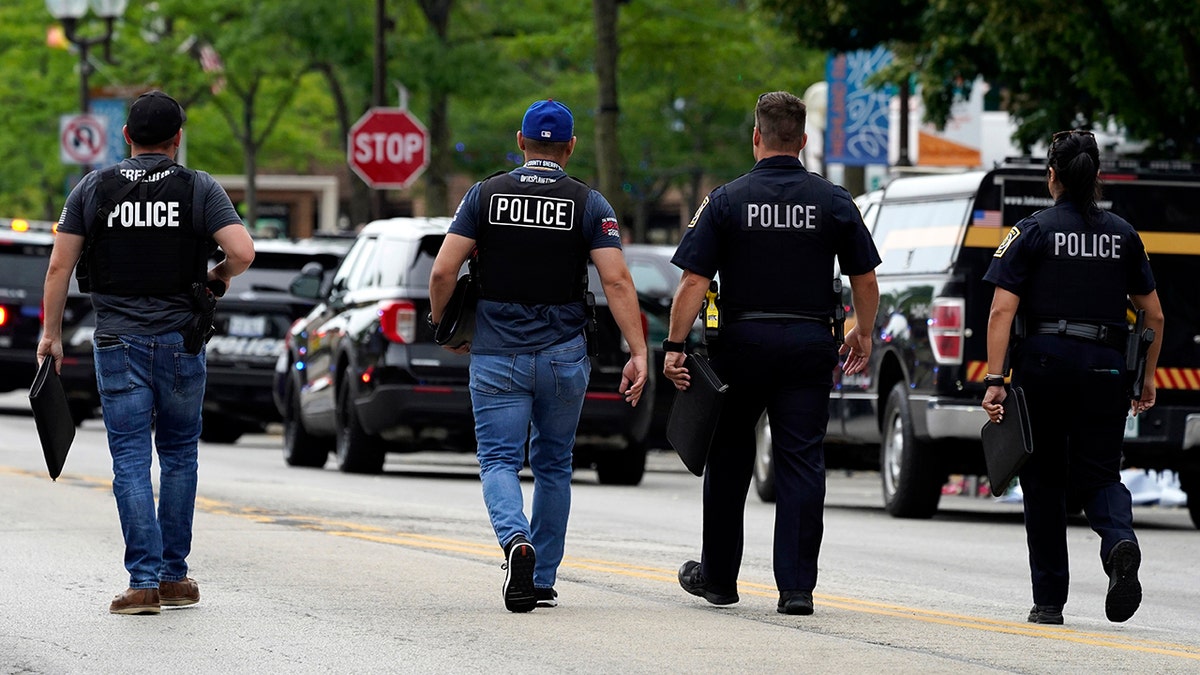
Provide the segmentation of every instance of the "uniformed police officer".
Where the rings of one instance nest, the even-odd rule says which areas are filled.
[[[737,581],[743,546],[743,514],[755,456],[755,426],[765,408],[772,428],[777,499],[774,539],[774,573],[780,594],[777,611],[789,614],[811,614],[821,538],[825,484],[823,440],[829,415],[829,395],[839,352],[831,325],[835,309],[843,300],[833,292],[834,256],[850,279],[858,325],[845,337],[846,375],[863,371],[871,352],[871,331],[879,301],[874,269],[882,260],[848,192],[805,170],[798,157],[807,140],[805,103],[788,92],[771,92],[758,98],[752,142],[756,163],[751,172],[711,192],[701,204],[682,239],[672,262],[684,270],[672,305],[664,371],[680,390],[690,386],[683,344],[715,275],[720,274],[720,311],[724,324],[708,351],[715,371],[729,387],[704,473],[703,544],[701,562],[687,561],[678,572],[682,588],[719,606],[738,602]]]
[[[1105,612],[1110,621],[1123,622],[1132,616],[1141,602],[1141,587],[1137,577],[1141,556],[1133,528],[1130,493],[1120,480],[1121,449],[1126,415],[1131,406],[1125,370],[1127,300],[1146,312],[1146,325],[1162,336],[1163,316],[1146,252],[1138,234],[1127,221],[1098,207],[1099,152],[1094,136],[1085,130],[1055,133],[1048,155],[1048,189],[1056,204],[1016,224],[999,247],[984,278],[996,285],[988,327],[988,387],[982,405],[993,422],[1002,421],[1005,396],[1003,370],[1015,316],[1020,315],[1024,335],[1012,350],[1013,383],[1025,389],[1035,450],[1018,475],[1022,489],[1034,604],[1027,621],[1062,625],[1069,582],[1066,503],[1081,503],[1091,526],[1101,536],[1100,559],[1110,579]],[[1154,374],[1161,340],[1154,341],[1146,360],[1144,385],[1132,405],[1133,415],[1149,409],[1155,402]]]
[[[647,376],[647,351],[635,290],[620,247],[620,234],[615,213],[602,195],[563,171],[575,147],[571,110],[556,100],[541,100],[529,106],[516,139],[526,159],[523,166],[476,183],[465,195],[434,263],[430,281],[431,323],[439,323],[461,267],[476,247],[479,298],[473,342],[457,350],[471,352],[470,383],[483,494],[498,542],[505,551],[507,574],[501,590],[506,608],[517,613],[557,605],[556,572],[562,558],[570,506],[573,445],[591,370],[584,330],[590,318],[585,302],[588,258],[595,263],[613,316],[629,346],[630,357],[623,370],[620,391],[633,406],[639,401]],[[529,463],[535,478],[531,518],[525,518],[519,473],[525,462],[527,442]]]
[[[44,332],[37,351],[39,359],[53,358],[57,370],[62,362],[62,318],[72,270],[79,261],[80,290],[89,291],[96,314],[94,349],[97,381],[113,464],[113,488],[124,537],[129,586],[110,603],[110,612],[118,614],[157,614],[162,606],[191,605],[199,600],[198,583],[187,577],[197,479],[197,448],[206,375],[204,335],[197,336],[196,302],[207,301],[205,285],[221,294],[232,278],[247,269],[254,256],[253,243],[224,190],[207,173],[187,169],[174,162],[186,116],[180,104],[162,92],[155,90],[139,97],[131,107],[123,133],[132,150],[130,159],[86,175],[70,194],[61,217],[45,283]],[[157,515],[151,475],[152,445],[158,449],[160,484]],[[225,252],[225,260],[208,270],[208,257],[214,240]]]

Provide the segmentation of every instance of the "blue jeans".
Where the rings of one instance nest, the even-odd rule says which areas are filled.
[[[116,345],[100,339],[94,347],[97,381],[113,464],[113,487],[125,543],[125,565],[130,575],[130,588],[157,588],[160,582],[179,581],[187,576],[197,481],[197,444],[201,428],[201,407],[206,384],[206,355],[185,353],[181,334],[174,332],[155,336],[121,335]],[[160,464],[160,489],[157,514],[151,476],[152,433]]]
[[[483,495],[498,542],[504,547],[517,535],[525,535],[536,549],[535,587],[552,588],[562,556],[569,512],[573,445],[591,369],[583,335],[534,353],[509,355],[471,355],[470,381]],[[529,462],[534,475],[532,517],[528,521],[523,511],[523,497],[518,473],[524,465],[526,441],[529,447]]]

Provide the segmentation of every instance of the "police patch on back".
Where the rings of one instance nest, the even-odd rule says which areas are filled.
[[[745,204],[740,228],[745,231],[815,231],[819,228],[821,221],[820,209],[817,205],[792,203],[750,203]]]
[[[493,194],[488,204],[488,222],[493,225],[544,228],[559,230],[569,230],[573,228],[575,203],[573,200],[544,196],[513,194]]]

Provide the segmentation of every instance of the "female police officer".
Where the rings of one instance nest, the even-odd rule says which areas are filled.
[[[1146,325],[1161,335],[1163,316],[1143,242],[1128,222],[1097,207],[1099,155],[1094,135],[1083,130],[1055,133],[1048,155],[1048,186],[1055,205],[1017,223],[999,247],[984,278],[996,285],[988,327],[988,377],[983,406],[993,423],[1002,421],[1005,395],[1002,376],[1013,318],[1021,314],[1024,338],[1012,349],[1013,381],[1026,391],[1035,451],[1020,472],[1034,601],[1028,622],[1060,624],[1069,586],[1066,502],[1081,503],[1092,529],[1101,537],[1100,556],[1109,580],[1105,611],[1109,621],[1122,622],[1134,615],[1142,598],[1137,574],[1141,556],[1132,525],[1131,497],[1119,477],[1124,421],[1130,404],[1126,386],[1123,350],[1128,329],[1125,321],[1127,300],[1146,312]],[[1149,409],[1155,402],[1154,372],[1160,340],[1155,342],[1148,356],[1141,396],[1131,403],[1134,415]]]

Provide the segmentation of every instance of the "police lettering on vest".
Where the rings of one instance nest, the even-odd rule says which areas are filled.
[[[745,208],[745,216],[742,220],[742,229],[747,231],[762,230],[786,229],[816,230],[820,220],[820,213],[817,205],[784,203],[746,203]]]
[[[1058,231],[1053,233],[1054,251],[1054,256],[1058,257],[1081,258],[1101,258],[1117,260],[1121,259],[1122,238],[1121,234],[1068,232]]]
[[[178,227],[180,223],[179,213],[180,203],[176,201],[167,202],[125,202],[118,205],[108,217],[107,226],[111,228],[118,224],[124,227]]]
[[[488,212],[488,223],[494,225],[501,225],[548,228],[569,230],[574,226],[574,200],[544,196],[509,194],[493,194],[490,198]]]

